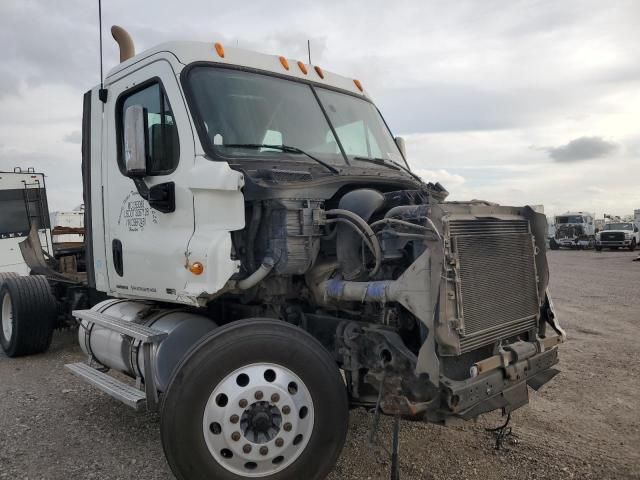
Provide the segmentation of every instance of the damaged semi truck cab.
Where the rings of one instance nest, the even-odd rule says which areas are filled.
[[[565,340],[547,291],[548,273],[545,248],[546,218],[527,207],[506,207],[486,202],[447,202],[443,186],[424,182],[409,169],[402,139],[395,139],[360,82],[290,59],[205,43],[169,42],[134,57],[129,35],[115,28],[123,62],[108,75],[103,88],[96,87],[84,96],[83,163],[87,237],[87,288],[104,293],[109,299],[73,314],[80,321],[79,338],[90,363],[68,365],[73,372],[133,407],[161,408],[162,441],[169,464],[178,478],[325,478],[341,451],[346,433],[349,406],[379,407],[384,413],[440,423],[456,418],[469,419],[498,408],[507,413],[527,403],[527,385],[537,389],[556,374],[557,345]],[[104,372],[111,368],[137,379],[136,385],[124,384]]]

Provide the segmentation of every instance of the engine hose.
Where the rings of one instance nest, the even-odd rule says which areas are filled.
[[[374,276],[379,271],[382,260],[382,253],[379,241],[373,230],[362,217],[348,210],[340,209],[333,209],[326,212],[327,215],[333,215],[331,216],[341,215],[350,219],[360,227],[366,234],[372,245],[375,258],[375,266],[369,273],[370,278]]]
[[[237,288],[241,290],[247,290],[253,287],[263,280],[274,269],[275,263],[273,259],[269,257],[265,257],[263,261],[262,265],[253,273],[248,277],[237,282]]]
[[[410,222],[398,219],[390,218],[385,218],[374,222],[371,224],[371,228],[374,228],[380,225],[386,225],[391,223],[406,227],[411,228],[417,229],[423,231],[427,231],[430,229],[422,225],[415,224]]]
[[[363,231],[354,223],[347,219],[341,218],[334,218],[336,219],[330,219],[326,220],[327,224],[337,223],[341,223],[349,226],[359,235],[360,235],[366,245],[375,256],[374,247]]]
[[[431,232],[435,234],[439,240],[441,236],[432,220],[428,217],[424,217],[431,227],[416,224],[402,220],[393,218],[385,218],[377,221],[371,224],[372,229],[373,228],[380,225],[387,224],[391,223],[403,226],[418,229],[427,232]]]

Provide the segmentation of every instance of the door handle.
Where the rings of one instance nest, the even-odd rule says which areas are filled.
[[[112,249],[114,268],[117,274],[121,277],[123,276],[123,259],[122,242],[115,238],[112,242]]]

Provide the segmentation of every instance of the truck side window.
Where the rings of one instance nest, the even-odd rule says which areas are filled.
[[[134,105],[141,105],[145,110],[147,117],[148,133],[147,142],[147,169],[149,175],[165,175],[175,170],[179,161],[179,142],[177,128],[168,99],[160,83],[156,82],[119,100],[118,117],[118,159],[120,170],[124,171],[123,153],[124,149],[124,137],[123,133],[124,117],[127,108]]]

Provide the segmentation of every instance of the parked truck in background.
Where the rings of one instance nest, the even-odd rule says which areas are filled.
[[[568,248],[577,249],[592,248],[595,244],[595,235],[594,214],[583,212],[569,212],[555,217],[555,235],[550,241],[550,249]]]
[[[446,202],[448,192],[439,184],[425,183],[409,169],[402,139],[395,139],[360,82],[299,61],[209,43],[169,42],[135,56],[131,38],[114,26],[123,62],[109,73],[103,85],[84,94],[82,168],[84,188],[86,272],[59,272],[41,254],[33,228],[22,247],[34,275],[7,279],[0,290],[3,347],[10,357],[46,350],[54,326],[79,321],[79,340],[89,362],[67,365],[70,371],[133,408],[161,409],[160,436],[169,465],[178,479],[325,479],[344,445],[350,406],[365,406],[393,415],[443,424],[500,409],[506,414],[528,403],[528,387],[538,389],[557,373],[558,345],[565,340],[547,289],[546,217],[528,207],[506,207],[483,201]],[[108,374],[110,368],[132,378],[130,384]]]
[[[615,249],[626,248],[633,252],[640,243],[640,230],[637,222],[611,222],[604,225],[603,229],[596,234],[596,250],[600,251],[604,248]]]
[[[14,272],[21,275],[29,275],[29,269],[23,258],[18,244],[26,238],[32,226],[39,236],[42,247],[48,254],[52,253],[51,247],[52,243],[44,174],[35,172],[32,168],[25,170],[17,167],[12,171],[0,172],[0,272]]]

